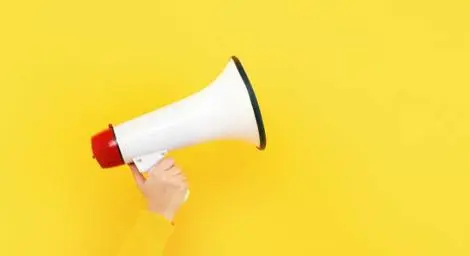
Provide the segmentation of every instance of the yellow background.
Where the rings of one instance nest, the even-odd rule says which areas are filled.
[[[168,243],[167,255],[438,255],[470,255],[470,159],[470,3],[466,1],[418,1],[396,0],[380,1],[298,0],[277,2],[256,0],[194,1],[58,1],[1,1],[0,6],[0,70],[1,100],[0,255],[112,255],[133,221],[141,203],[128,170],[124,167],[103,171],[91,157],[90,136],[112,123],[116,124],[190,94],[206,86],[222,69],[233,54],[242,60],[255,87],[264,116],[268,138],[267,151],[259,152],[252,146],[236,142],[207,143],[172,153],[189,175],[192,195],[177,217],[178,228]]]

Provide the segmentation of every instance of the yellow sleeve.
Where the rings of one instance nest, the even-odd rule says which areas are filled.
[[[146,210],[142,210],[140,213],[134,226],[117,255],[120,256],[159,256],[163,255],[165,245],[174,228],[173,224],[171,223],[162,216]]]

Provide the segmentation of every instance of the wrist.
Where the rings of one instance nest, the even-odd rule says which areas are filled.
[[[149,202],[148,209],[149,211],[155,213],[164,217],[167,221],[172,222],[173,222],[174,214],[173,212],[168,210],[164,210],[160,207],[157,206],[150,203]]]

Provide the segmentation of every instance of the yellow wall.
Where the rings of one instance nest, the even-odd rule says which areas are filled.
[[[239,56],[247,69],[257,92],[265,120],[268,138],[267,152],[259,152],[249,145],[232,142],[209,143],[172,153],[186,170],[191,182],[192,197],[177,218],[178,228],[168,245],[167,255],[395,255],[470,255],[470,171],[470,1],[408,1],[404,0],[318,1],[301,0],[285,1],[156,1],[152,0],[122,1],[3,1],[0,5],[0,83],[2,87],[0,139],[1,143],[0,212],[0,255],[112,255],[141,205],[129,172],[124,168],[102,171],[91,157],[89,137],[110,123],[118,123],[190,94],[202,88],[220,72],[232,54]]]

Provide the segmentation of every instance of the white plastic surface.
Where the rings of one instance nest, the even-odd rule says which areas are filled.
[[[121,124],[115,126],[114,130],[118,144],[125,162],[130,163],[136,160],[141,161],[138,165],[143,170],[147,169],[158,161],[160,152],[169,151],[207,141],[223,139],[243,140],[256,145],[260,144],[257,124],[248,91],[232,58],[221,74],[206,88],[183,99],[162,107]]]
[[[147,172],[155,165],[164,158],[167,152],[167,150],[157,152],[146,155],[133,158],[133,162],[137,168],[141,173]]]

